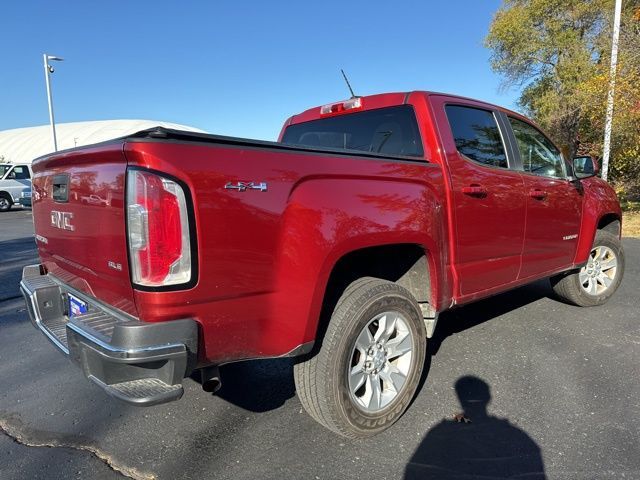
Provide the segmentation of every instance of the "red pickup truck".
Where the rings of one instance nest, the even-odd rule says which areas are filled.
[[[198,371],[205,389],[214,390],[221,384],[218,366],[240,360],[295,356],[294,376],[300,401],[313,418],[335,432],[349,437],[369,436],[388,428],[404,412],[418,387],[427,346],[441,312],[548,276],[560,298],[580,306],[601,305],[616,291],[624,271],[620,206],[612,189],[596,175],[596,164],[587,156],[568,161],[541,130],[520,114],[479,101],[443,94],[418,91],[359,97],[307,110],[287,120],[276,143],[155,128],[101,144],[50,154],[34,162],[33,205],[36,239],[42,264],[25,267],[21,287],[33,323],[107,393],[133,404],[151,405],[181,398],[182,380]],[[111,199],[100,205],[81,201],[92,196]]]

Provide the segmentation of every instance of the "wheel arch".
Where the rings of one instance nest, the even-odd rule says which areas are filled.
[[[607,213],[601,216],[598,222],[596,230],[604,230],[609,232],[620,237],[621,235],[621,218],[618,214],[610,212],[612,213]]]
[[[376,260],[384,256],[380,252],[394,250],[417,263],[417,250],[426,259],[426,265],[422,267],[418,264],[402,282],[415,292],[418,267],[429,272],[428,294],[420,295],[437,309],[441,304],[446,307],[451,296],[451,284],[443,274],[449,266],[447,230],[438,182],[428,182],[424,179],[415,179],[418,175],[439,177],[440,171],[434,168],[410,165],[392,166],[395,177],[387,175],[383,177],[333,177],[311,178],[299,183],[291,193],[281,220],[277,254],[275,260],[274,281],[276,296],[272,302],[273,330],[287,328],[288,338],[296,338],[306,344],[317,340],[321,316],[326,316],[329,294],[335,289],[337,272],[356,257],[362,257],[370,260],[357,262],[360,266],[366,263],[377,264]],[[380,273],[360,268],[364,275],[380,278]]]
[[[621,217],[622,217],[620,205],[614,190],[604,181],[596,177],[589,179],[584,182],[585,192],[585,200],[583,206],[582,225],[574,263],[580,265],[586,261],[591,250],[597,230],[606,230],[618,235],[621,233]]]
[[[320,345],[334,308],[346,287],[359,278],[372,277],[393,282],[407,289],[426,310],[435,312],[439,306],[438,300],[439,296],[441,267],[438,263],[438,256],[434,254],[434,245],[412,242],[400,242],[398,243],[376,244],[363,246],[343,252],[330,262],[323,282],[319,282],[315,296],[320,299],[320,306],[311,315],[308,325],[307,335],[316,339],[316,346]]]
[[[10,208],[13,204],[17,203],[14,200],[14,199],[10,193],[6,191],[2,190],[0,190],[0,198],[5,198],[10,202],[9,207]]]
[[[599,216],[590,220],[586,218],[582,221],[587,224],[582,226],[583,233],[581,234],[574,263],[579,264],[586,262],[592,247],[597,231],[602,230],[608,231],[619,237],[621,236],[621,214],[609,211],[600,214]]]

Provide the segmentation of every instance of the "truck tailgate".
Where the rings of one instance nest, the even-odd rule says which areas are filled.
[[[73,287],[134,316],[136,312],[128,267],[124,200],[126,165],[122,142],[115,142],[51,155],[37,160],[33,166],[33,212],[37,247],[43,263],[49,272]]]

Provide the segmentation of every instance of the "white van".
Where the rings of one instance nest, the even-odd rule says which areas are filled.
[[[0,212],[7,211],[11,208],[14,203],[19,203],[21,199],[31,198],[31,167],[27,164],[20,164],[0,163]]]

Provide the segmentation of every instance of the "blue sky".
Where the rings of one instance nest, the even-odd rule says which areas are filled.
[[[45,124],[48,118],[42,58],[44,52],[64,57],[65,61],[57,65],[52,84],[57,122],[127,118],[138,118],[170,121],[195,126],[213,133],[275,140],[283,121],[290,115],[310,107],[349,97],[338,69],[345,68],[357,95],[420,89],[451,92],[513,107],[518,91],[500,89],[501,78],[491,72],[488,62],[489,53],[481,44],[500,0],[397,1],[217,1],[197,2],[129,1],[125,2],[61,1],[21,1],[4,2],[0,30],[0,130]]]

